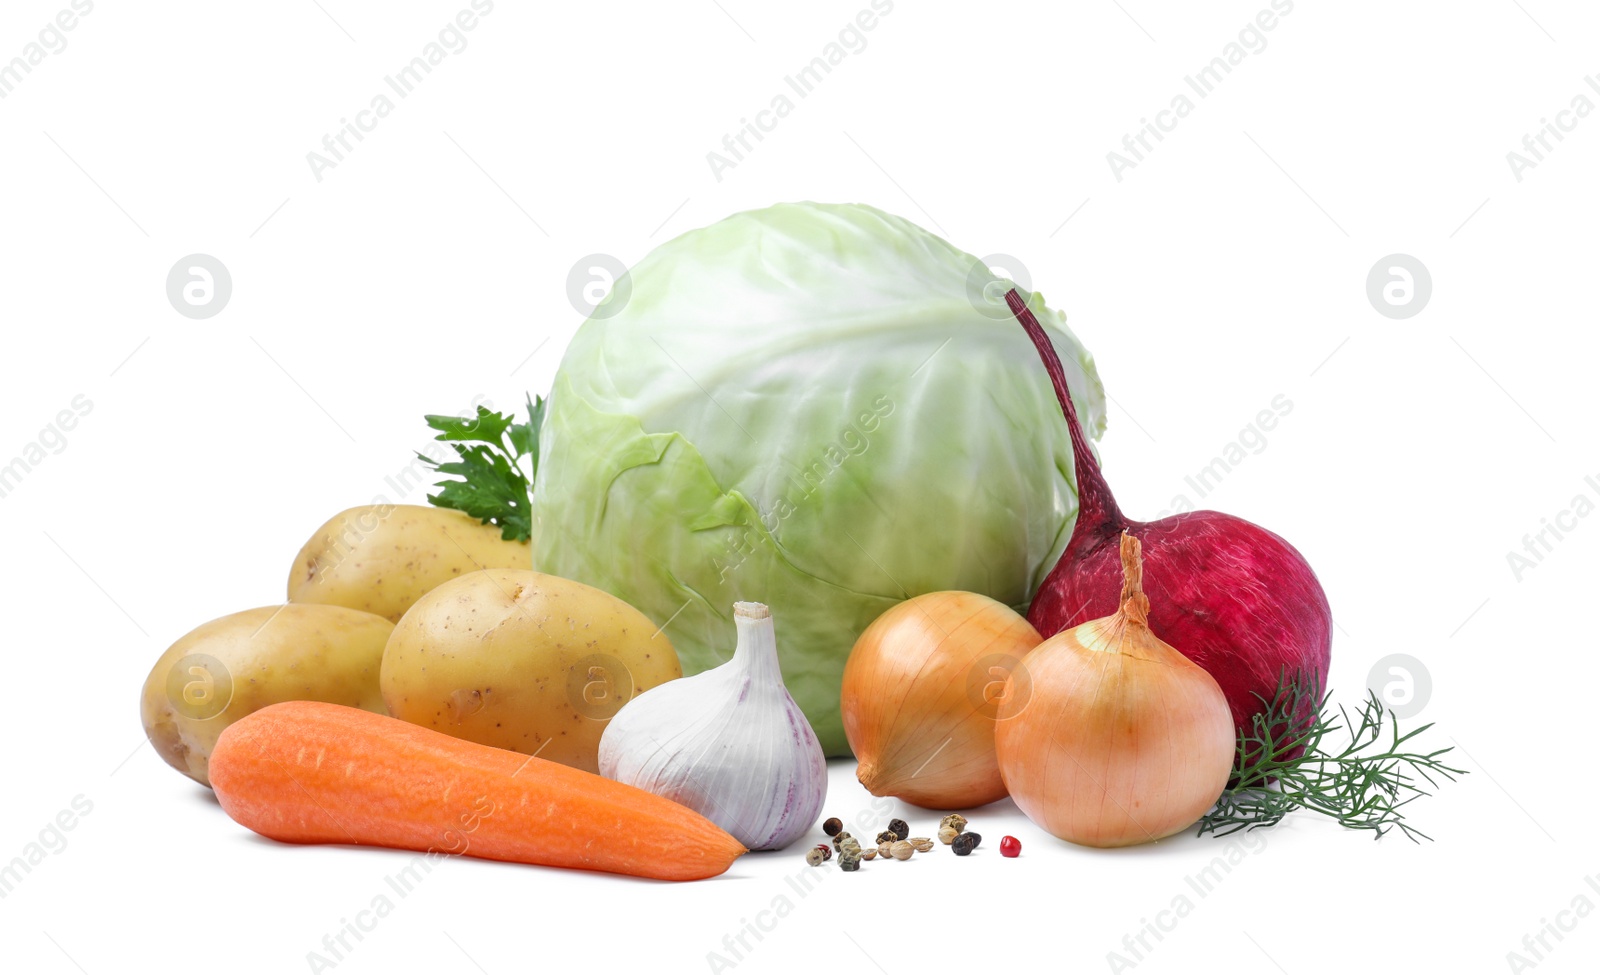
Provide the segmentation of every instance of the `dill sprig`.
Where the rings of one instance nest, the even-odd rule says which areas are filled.
[[[1240,731],[1232,779],[1213,809],[1200,820],[1199,833],[1222,836],[1243,830],[1275,825],[1291,812],[1305,810],[1330,817],[1347,828],[1373,831],[1376,839],[1395,827],[1414,842],[1432,838],[1406,822],[1404,806],[1438,788],[1438,779],[1452,781],[1466,771],[1446,765],[1443,759],[1450,747],[1422,753],[1408,743],[1432,727],[1431,723],[1402,734],[1395,714],[1384,707],[1376,692],[1369,691],[1353,725],[1345,708],[1330,709],[1331,694],[1323,695],[1318,679],[1284,674],[1271,702],[1258,695],[1265,708],[1254,716],[1250,731]]]

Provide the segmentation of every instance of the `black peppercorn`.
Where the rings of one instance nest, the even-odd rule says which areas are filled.
[[[844,828],[840,818],[834,817],[826,820],[822,826],[823,832],[829,837],[835,836]]]
[[[889,823],[887,829],[891,832],[897,834],[898,838],[903,839],[907,838],[910,834],[909,826],[903,819],[892,819]]]
[[[886,830],[877,834],[876,843],[882,843],[887,842],[892,843],[900,840],[904,838],[902,835],[892,830]]]
[[[952,846],[954,853],[959,856],[967,856],[981,843],[981,835],[974,832],[963,832],[954,839]]]

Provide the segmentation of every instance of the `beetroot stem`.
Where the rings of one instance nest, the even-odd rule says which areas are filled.
[[[1068,425],[1073,449],[1074,463],[1079,496],[1079,509],[1072,540],[1077,541],[1093,533],[1106,533],[1111,525],[1120,530],[1124,519],[1089,447],[1067,385],[1062,364],[1046,332],[1018,292],[1013,288],[1006,293],[1007,304],[1032,341],[1050,377]]]

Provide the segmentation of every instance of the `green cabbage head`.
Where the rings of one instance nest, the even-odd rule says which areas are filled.
[[[689,675],[716,666],[732,655],[734,601],[760,601],[772,607],[785,682],[830,756],[850,754],[840,719],[841,675],[855,639],[875,617],[907,597],[932,591],[968,589],[1023,610],[1069,539],[1078,505],[1067,429],[1044,367],[1002,300],[1007,286],[977,259],[905,220],[866,206],[799,203],[740,213],[661,245],[631,269],[625,305],[622,287],[575,334],[556,375],[540,435],[541,456],[534,488],[536,567],[609,591],[663,626]],[[1096,438],[1104,427],[1104,394],[1089,354],[1037,293],[1028,302],[1054,338],[1086,430]]]

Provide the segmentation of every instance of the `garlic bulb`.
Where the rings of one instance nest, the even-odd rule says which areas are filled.
[[[603,776],[663,796],[701,813],[753,850],[778,850],[800,837],[816,822],[827,792],[825,756],[811,727],[782,682],[771,613],[764,604],[740,602],[734,604],[737,644],[731,661],[711,670],[667,682],[625,704],[609,723],[600,741],[599,768]]]

